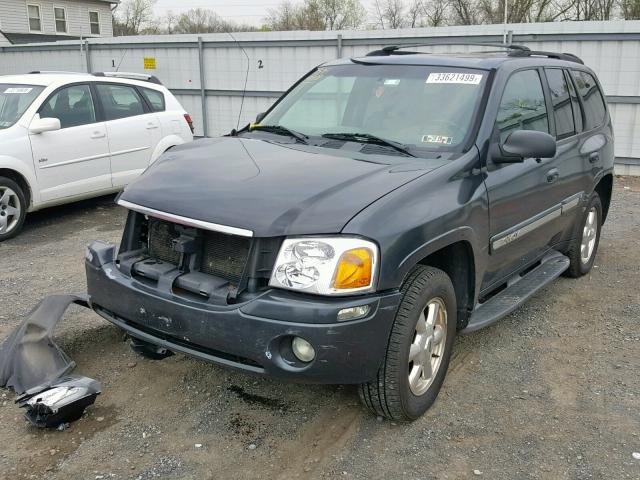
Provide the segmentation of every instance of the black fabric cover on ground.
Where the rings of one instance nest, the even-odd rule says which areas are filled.
[[[0,386],[12,388],[19,395],[30,389],[42,384],[51,383],[70,372],[75,367],[75,363],[53,342],[52,335],[55,327],[62,318],[69,305],[73,303],[89,308],[88,296],[74,295],[54,295],[45,298],[31,311],[23,321],[4,342],[0,348]]]

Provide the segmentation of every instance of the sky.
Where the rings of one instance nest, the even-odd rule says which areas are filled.
[[[267,15],[268,10],[277,7],[281,1],[277,0],[167,0],[157,0],[155,7],[155,12],[157,16],[163,16],[170,10],[176,13],[194,8],[211,8],[222,17],[228,20],[259,26]],[[375,0],[360,0],[368,11],[371,9],[374,4]]]

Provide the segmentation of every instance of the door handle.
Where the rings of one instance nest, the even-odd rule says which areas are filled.
[[[548,183],[553,183],[558,179],[560,175],[558,170],[557,168],[553,168],[548,171],[546,175],[546,179]]]
[[[91,138],[94,139],[104,138],[107,135],[103,132],[99,131],[95,131],[91,134]]]
[[[590,163],[596,163],[600,160],[600,156],[599,152],[594,152],[590,154],[588,158]]]
[[[158,125],[154,123],[151,123],[151,122],[147,124],[146,128],[149,129],[153,129],[158,128]]]

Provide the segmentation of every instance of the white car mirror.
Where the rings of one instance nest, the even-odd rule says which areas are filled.
[[[44,132],[60,130],[61,128],[61,123],[59,119],[55,118],[41,118],[37,115],[33,120],[29,128],[30,134],[39,134]]]

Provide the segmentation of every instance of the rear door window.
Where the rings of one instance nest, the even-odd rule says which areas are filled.
[[[145,98],[153,111],[156,112],[160,112],[165,111],[165,98],[163,93],[156,90],[142,87],[139,90]]]
[[[515,73],[508,79],[501,101],[496,121],[496,127],[499,132],[502,144],[513,131],[522,130],[534,130],[549,133],[548,118],[542,86],[538,70],[524,70]]]
[[[566,81],[569,88],[569,92],[573,108],[574,114],[574,120],[575,124],[576,132],[579,133],[583,131],[584,113],[576,92],[571,76],[568,71],[564,71]]]
[[[142,99],[137,92],[135,88],[127,85],[113,84],[96,84],[98,94],[104,110],[105,118],[106,121],[130,117],[144,114],[145,112]]]
[[[579,94],[582,99],[584,110],[584,130],[589,130],[601,126],[604,122],[606,110],[605,102],[602,94],[594,77],[589,73],[581,71],[572,70],[572,74]]]
[[[572,136],[576,133],[573,108],[569,91],[569,88],[562,69],[552,68],[554,69],[545,69],[551,95],[551,99],[553,107],[556,130],[556,137],[558,140]]]

